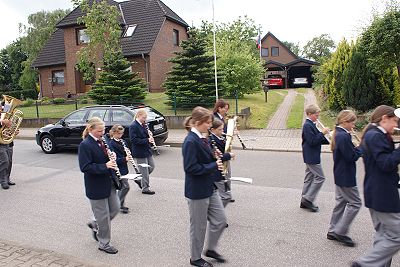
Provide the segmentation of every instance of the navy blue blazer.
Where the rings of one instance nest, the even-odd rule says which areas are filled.
[[[109,160],[108,156],[104,153],[102,149],[99,145],[94,139],[94,138],[89,135],[80,143],[78,151],[78,156],[80,169],[84,174],[84,180],[86,195],[89,199],[97,200],[107,198],[110,196],[112,186],[111,173],[110,169],[106,168],[106,164]]]
[[[151,147],[149,141],[148,142],[149,135],[147,130],[139,123],[135,120],[130,126],[129,128],[129,132],[130,140],[132,145],[131,154],[132,152],[132,157],[137,158],[146,158],[152,155],[151,151]]]
[[[184,141],[182,148],[184,170],[185,172],[185,197],[192,199],[202,199],[210,197],[212,195],[215,188],[214,183],[216,181],[215,172],[217,169],[217,165],[212,153],[209,144],[205,144],[201,138],[196,134],[190,131]]]
[[[333,154],[334,165],[333,169],[335,184],[341,187],[353,187],[357,185],[356,178],[356,162],[362,154],[362,150],[354,146],[351,139],[351,135],[343,129],[336,126],[334,140],[335,138],[335,144]]]
[[[126,159],[126,154],[123,145],[119,142],[113,139],[110,139],[109,143],[109,147],[112,151],[116,153],[116,157],[117,159],[116,161],[121,174],[121,175],[125,175],[129,173],[128,165]]]
[[[216,111],[214,114],[213,112],[214,118],[214,120],[219,120],[223,122],[224,126],[223,129],[224,127],[224,133],[226,133],[227,128],[227,124],[224,119],[221,119]]]
[[[389,140],[386,134],[376,127],[373,127],[364,134],[363,147],[364,152],[363,157],[365,168],[364,191],[365,206],[380,212],[396,213],[400,213],[400,202],[398,188],[399,177],[398,170],[398,165],[400,162],[400,149],[395,149],[392,140]]]
[[[320,164],[321,160],[320,153],[321,155],[321,144],[329,144],[329,142],[321,132],[317,128],[315,124],[311,120],[307,119],[306,120],[303,126],[302,135],[302,151],[304,163],[309,164]]]

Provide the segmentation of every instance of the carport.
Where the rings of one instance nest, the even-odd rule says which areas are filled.
[[[307,86],[305,87],[311,87],[312,85],[313,80],[312,76],[311,67],[314,65],[318,65],[318,63],[317,62],[301,58],[298,59],[287,64],[286,65],[287,71],[287,75],[288,87],[291,88],[295,87],[293,84],[294,79],[297,78],[307,78],[308,82]]]

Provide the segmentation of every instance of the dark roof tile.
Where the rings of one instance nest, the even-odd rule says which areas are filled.
[[[32,64],[33,67],[40,67],[54,65],[65,64],[65,55],[64,38],[64,34],[62,29],[57,29],[52,35],[48,41],[42,49],[38,56]]]

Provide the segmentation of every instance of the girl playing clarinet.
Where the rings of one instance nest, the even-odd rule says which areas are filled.
[[[372,248],[363,256],[356,261],[352,263],[352,266],[390,266],[392,258],[400,249],[400,203],[398,187],[399,180],[398,165],[400,162],[400,148],[395,149],[393,141],[391,136],[398,125],[398,110],[386,105],[382,105],[377,107],[371,115],[370,122],[366,127],[362,138],[363,158],[365,166],[364,195],[365,205],[369,210],[375,230],[374,240]]]
[[[213,114],[208,110],[202,107],[197,107],[192,110],[192,115],[186,119],[185,126],[189,132],[183,143],[182,150],[184,163],[185,179],[185,196],[188,202],[190,219],[190,241],[191,253],[190,264],[196,266],[209,267],[213,265],[200,257],[203,249],[207,225],[208,220],[208,242],[205,256],[216,259],[219,262],[225,262],[224,257],[216,252],[218,241],[226,225],[226,218],[222,201],[214,184],[216,180],[215,173],[218,170],[223,171],[223,165],[220,159],[216,161],[208,141],[205,137],[211,125],[213,118]]]
[[[126,155],[124,147],[122,143],[121,144],[122,139],[121,139],[124,133],[124,128],[121,124],[116,124],[110,129],[109,134],[111,139],[109,144],[110,148],[116,155],[116,162],[122,176],[129,173],[127,162],[132,158]],[[121,212],[125,214],[129,212],[129,208],[125,206],[125,198],[130,189],[128,179],[122,177],[121,182],[121,188],[118,192],[118,196],[120,200],[120,208]]]
[[[361,208],[361,201],[356,180],[356,162],[362,153],[361,149],[353,145],[351,135],[351,131],[353,130],[357,118],[353,111],[349,110],[343,110],[338,115],[336,121],[336,126],[333,133],[331,143],[331,148],[333,152],[334,168],[335,194],[336,204],[333,211],[328,231],[327,238],[330,240],[335,240],[347,246],[353,247],[355,244],[351,238],[347,236],[350,225]]]

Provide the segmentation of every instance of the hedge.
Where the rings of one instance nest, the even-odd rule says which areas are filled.
[[[32,90],[20,90],[1,92],[0,90],[0,95],[8,95],[16,98],[22,100],[24,100],[28,98],[33,99],[37,99],[38,94],[36,90],[34,89],[30,89]]]

